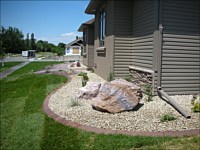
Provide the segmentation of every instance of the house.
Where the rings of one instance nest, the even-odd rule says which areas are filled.
[[[92,19],[84,23],[80,26],[78,30],[79,32],[83,32],[83,64],[90,68],[93,67],[94,67],[94,23],[95,19]]]
[[[81,52],[83,48],[83,38],[81,37],[76,37],[76,40],[73,41],[66,45],[65,54],[67,56],[77,55],[81,55]]]
[[[170,95],[177,94],[197,94],[200,90],[200,43],[199,6],[199,0],[162,0],[158,1],[152,0],[135,0],[131,1],[115,0],[103,0],[99,1],[95,0],[91,0],[84,13],[95,15],[95,20],[94,27],[95,31],[94,36],[94,60],[95,72],[105,79],[107,79],[109,72],[113,72],[116,77],[123,77],[131,72],[131,73],[136,75],[135,78],[141,79],[145,78],[152,82],[154,94],[157,94],[157,88],[160,87]]]

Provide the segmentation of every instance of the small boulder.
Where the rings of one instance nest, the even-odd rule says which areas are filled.
[[[87,82],[86,86],[82,87],[78,90],[78,98],[83,98],[88,99],[96,97],[99,91],[99,89],[101,85],[101,83],[89,82]]]
[[[140,88],[134,84],[122,79],[116,79],[116,80],[109,82],[111,83],[106,82],[102,84],[99,90],[99,92],[96,98],[93,99],[93,103],[92,105],[94,109],[105,112],[113,113],[117,113],[125,111],[131,110],[136,106],[137,106],[142,96],[142,94]]]

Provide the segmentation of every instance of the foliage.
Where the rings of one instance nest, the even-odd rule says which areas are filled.
[[[28,32],[25,40],[25,48],[26,50],[30,50],[30,43],[29,34]]]
[[[72,98],[70,103],[70,107],[81,106],[81,105],[78,99],[76,98]]]
[[[148,97],[147,101],[152,101],[153,96],[152,91],[152,85],[148,83],[149,84],[146,84],[144,89],[145,95],[146,93]]]
[[[172,114],[168,113],[170,114],[165,114],[161,117],[160,121],[163,122],[176,120],[176,117],[172,116],[174,115]]]
[[[115,75],[114,74],[111,70],[111,68],[108,76],[108,79],[107,79],[109,82],[115,79]]]
[[[36,48],[37,52],[50,52],[57,53],[54,51],[56,46],[53,44],[52,43],[48,43],[48,41],[46,41],[38,40],[36,43]]]
[[[61,84],[66,82],[66,78],[61,76],[43,74],[41,75],[30,74],[30,75],[19,76],[13,80],[13,76],[10,76],[0,81],[0,86],[1,92],[0,96],[1,110],[1,117],[0,121],[1,137],[0,144],[2,150],[11,149],[16,150],[21,149],[25,150],[26,149],[32,150],[39,149],[43,150],[52,149],[66,150],[75,149],[86,149],[84,150],[103,149],[109,150],[110,149],[116,150],[129,149],[170,149],[168,148],[177,149],[188,149],[199,150],[199,143],[200,137],[180,137],[182,138],[163,136],[165,137],[151,137],[118,135],[104,134],[97,134],[66,126],[48,117],[42,110],[43,103],[45,96]],[[29,69],[28,70],[37,69],[32,63],[27,65]]]
[[[6,29],[2,26],[1,25],[0,32],[0,49],[6,53],[21,53],[21,51],[25,49],[25,43],[23,38],[24,38],[23,32],[18,29],[19,28],[8,27],[8,29]]]
[[[78,76],[82,76],[83,77],[82,82],[82,86],[84,87],[87,83],[89,80],[89,76],[88,78],[87,73],[83,72],[82,72],[78,74]]]
[[[193,112],[200,112],[200,103],[194,103],[193,109],[192,107]]]
[[[132,79],[131,75],[125,75],[124,79],[129,82],[131,82],[131,77]]]
[[[34,37],[34,33],[31,34],[30,45],[30,49],[35,50],[36,50],[36,42],[35,44],[36,39]]]
[[[192,111],[195,112],[200,112],[200,106],[199,99],[199,95],[194,95],[191,101],[192,106],[193,104]],[[198,100],[196,103],[195,101],[198,99]]]

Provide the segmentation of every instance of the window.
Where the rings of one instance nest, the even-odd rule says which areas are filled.
[[[79,47],[73,47],[73,54],[79,54]]]
[[[70,48],[68,47],[66,52],[69,53],[70,53]]]
[[[103,8],[100,12],[100,14],[99,27],[100,27],[99,32],[100,46],[104,46],[105,41],[104,43],[105,35],[105,11]]]

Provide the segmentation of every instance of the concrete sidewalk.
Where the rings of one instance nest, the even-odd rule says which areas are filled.
[[[26,61],[22,63],[13,67],[12,67],[9,69],[5,71],[0,73],[0,79],[2,79],[6,77],[10,74],[14,72],[16,70],[28,64],[29,63],[31,62],[28,61]]]

